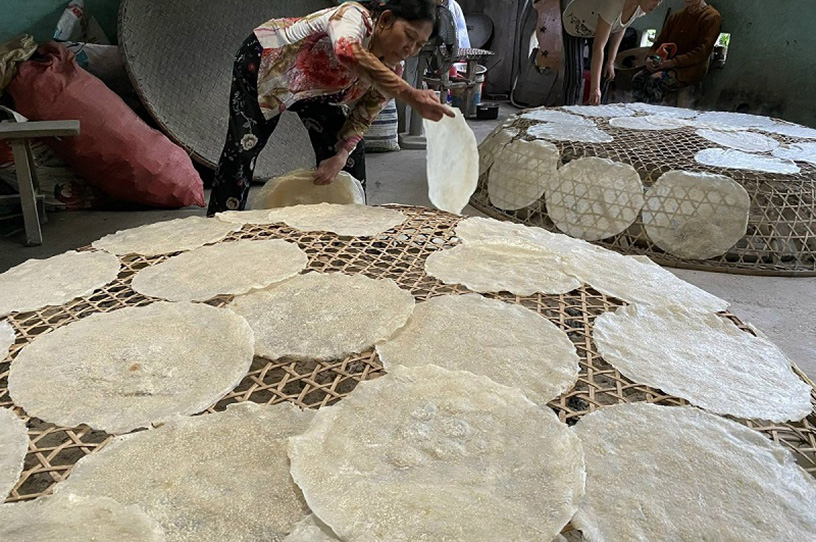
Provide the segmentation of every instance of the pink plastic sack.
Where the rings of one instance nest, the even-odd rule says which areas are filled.
[[[7,89],[15,101],[15,109],[31,120],[59,120],[78,119],[81,123],[81,135],[59,139],[50,138],[46,141],[62,159],[95,186],[112,198],[159,207],[172,208],[194,205],[204,206],[202,181],[186,152],[157,131],[148,126],[115,94],[99,80],[78,66],[72,53],[62,46],[52,42],[41,46],[37,51],[46,56],[46,60],[30,60],[19,65],[18,74]]]

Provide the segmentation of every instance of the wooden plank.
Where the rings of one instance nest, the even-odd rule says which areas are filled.
[[[62,121],[32,121],[20,123],[12,122],[0,122],[0,140],[64,136],[72,136],[79,135],[80,131],[80,122],[77,120],[66,120]]]
[[[28,152],[26,148],[28,142],[13,140],[11,144],[13,151],[23,213],[27,244],[30,245],[42,245],[42,236],[38,214],[32,172],[33,164],[28,161]]]
[[[533,4],[537,14],[537,20],[536,35],[539,43],[538,52],[535,62],[540,72],[550,77],[553,85],[559,73],[562,58],[563,40],[560,0],[535,0]]]
[[[36,164],[32,149],[30,141],[24,140],[24,145],[28,162],[31,166],[31,171],[32,185],[34,188],[35,195],[39,192],[40,186],[38,177],[37,173]],[[46,222],[42,218],[41,216],[41,222]]]

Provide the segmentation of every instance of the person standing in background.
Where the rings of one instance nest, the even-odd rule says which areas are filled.
[[[653,53],[664,44],[671,43],[676,44],[677,50],[675,57],[659,62],[651,58],[647,60],[646,67],[633,77],[635,101],[654,103],[662,103],[666,94],[674,92],[683,87],[701,82],[708,70],[710,57],[721,32],[722,18],[718,11],[703,0],[685,0],[685,8],[671,15],[650,49]]]
[[[456,27],[458,45],[460,49],[472,47],[470,41],[465,18],[462,9],[456,0],[443,0],[442,4],[453,14],[454,20]]]
[[[600,104],[604,99],[608,85],[615,77],[614,61],[625,31],[636,19],[649,13],[660,5],[661,0],[572,0],[567,6],[563,14],[565,71],[564,90],[564,105],[572,105],[581,103],[581,89],[584,69],[583,52],[588,39],[593,38],[591,55],[589,103],[593,105]]]

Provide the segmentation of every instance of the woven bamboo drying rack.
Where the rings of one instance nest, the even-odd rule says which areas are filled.
[[[349,238],[327,233],[306,233],[281,225],[248,225],[220,242],[242,239],[282,239],[297,243],[309,256],[308,270],[363,275],[373,278],[391,278],[421,301],[440,295],[469,293],[464,287],[444,284],[424,273],[424,262],[431,253],[458,245],[454,230],[460,218],[447,213],[416,207],[388,206],[406,213],[408,219],[396,228],[372,238]],[[627,379],[600,358],[591,336],[594,318],[621,305],[621,301],[605,296],[585,285],[565,295],[516,296],[505,292],[486,296],[523,306],[536,311],[565,331],[576,346],[580,359],[580,373],[577,385],[549,403],[564,422],[573,424],[586,414],[606,405],[643,401],[666,405],[684,405],[685,401]],[[255,359],[249,373],[237,387],[210,408],[210,412],[224,410],[228,404],[243,401],[271,404],[288,401],[305,408],[317,408],[337,402],[353,390],[359,381],[380,377],[384,372],[373,348],[337,361],[304,361]],[[10,316],[8,320],[16,331],[17,339],[8,356],[0,364],[0,407],[12,407],[7,387],[9,365],[23,347],[44,333],[96,313],[149,304],[157,300],[137,293],[131,289],[132,276],[139,270],[166,260],[170,255],[152,257],[130,256],[121,257],[122,268],[117,279],[92,295],[76,299],[64,305]],[[108,434],[83,426],[72,428],[59,427],[27,416],[17,407],[16,412],[27,421],[30,443],[23,473],[7,502],[28,500],[50,493],[54,485],[65,478],[78,460],[104,446],[111,438]],[[739,420],[793,451],[802,468],[816,477],[816,409],[806,419],[795,423],[778,424]],[[219,296],[207,302],[213,306],[225,306],[232,296]],[[732,315],[725,315],[750,333],[750,329]],[[816,404],[815,387],[812,396]]]
[[[562,165],[577,158],[594,156],[632,165],[638,172],[646,188],[652,186],[662,174],[672,170],[712,173],[730,177],[745,188],[752,200],[747,234],[722,256],[706,260],[683,259],[661,250],[647,235],[641,215],[625,232],[595,243],[624,254],[645,255],[659,263],[673,267],[744,274],[784,276],[816,276],[816,165],[798,162],[802,172],[795,174],[777,174],[713,167],[698,164],[694,158],[697,151],[718,146],[696,134],[696,128],[688,127],[659,131],[641,131],[611,126],[608,118],[590,117],[601,130],[615,138],[609,143],[553,142],[560,151]],[[488,195],[488,172],[481,177],[470,204],[490,216],[560,232],[547,214],[544,197],[528,207],[514,211],[501,210],[491,205]],[[519,129],[518,139],[532,140],[525,129],[543,122],[519,117],[506,126]],[[805,140],[750,129],[785,144],[805,142]]]

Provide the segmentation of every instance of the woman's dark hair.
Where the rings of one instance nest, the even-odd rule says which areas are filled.
[[[426,21],[431,22],[436,30],[438,20],[437,13],[438,4],[433,0],[375,0],[362,2],[376,20],[384,11],[391,11],[396,17],[410,22],[417,21]]]

